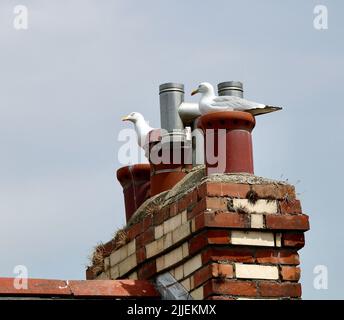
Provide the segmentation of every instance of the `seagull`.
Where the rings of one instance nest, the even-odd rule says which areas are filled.
[[[216,96],[213,86],[209,83],[203,81],[196,90],[192,91],[191,96],[198,93],[202,94],[199,104],[199,110],[202,115],[210,112],[223,111],[242,111],[250,113],[254,116],[271,112],[280,110],[283,108],[266,105],[259,103],[250,101],[239,97],[233,96]]]
[[[144,118],[143,115],[137,112],[133,112],[128,115],[122,118],[122,121],[129,121],[133,123],[134,124],[134,128],[137,135],[138,141],[138,145],[142,148],[144,148],[148,134],[151,131],[155,129],[151,127],[150,127],[147,122]]]

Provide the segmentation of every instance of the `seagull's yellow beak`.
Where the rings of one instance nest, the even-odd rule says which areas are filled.
[[[124,116],[126,117],[122,117],[121,120],[124,121],[128,121],[128,119],[129,121],[128,116]]]
[[[200,90],[196,89],[192,91],[191,96],[195,95],[196,94],[200,92],[198,91]]]

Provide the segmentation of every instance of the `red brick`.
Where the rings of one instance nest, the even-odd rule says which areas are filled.
[[[151,260],[153,261],[146,262],[139,268],[138,273],[138,278],[141,279],[148,279],[156,275],[157,271],[156,266],[156,262],[155,260]]]
[[[169,207],[170,208],[169,212],[169,216],[164,219],[165,220],[166,220],[170,217],[172,217],[178,214],[179,210],[178,212],[178,202],[174,202],[170,204]]]
[[[204,212],[197,215],[194,219],[194,225],[195,229],[193,232],[201,230],[206,227],[229,228],[249,228],[250,226],[249,215],[245,214],[241,214],[226,212]]]
[[[260,281],[259,284],[259,290],[260,296],[265,297],[289,297],[294,298],[301,297],[301,285],[298,283],[281,283],[264,281]]]
[[[247,184],[243,184],[223,183],[207,183],[207,194],[210,196],[224,196],[228,197],[245,198],[251,187]]]
[[[235,197],[236,198],[246,198],[247,194],[250,190],[251,189],[250,185],[246,184],[235,184],[223,183],[222,186],[222,190],[223,196]]]
[[[146,251],[144,246],[140,248],[136,251],[137,264],[138,262],[138,264],[142,262],[146,259]]]
[[[127,229],[128,240],[130,241],[132,240],[143,231],[143,226],[142,221],[131,226]]]
[[[258,250],[257,248],[256,257],[256,261],[259,263],[265,264],[269,263],[274,264],[278,264],[279,262],[279,252],[278,250],[268,249],[264,249]]]
[[[227,199],[223,198],[213,198],[208,197],[201,199],[192,209],[192,210],[188,212],[188,219],[190,219],[195,216],[207,210],[207,209],[211,209],[213,211],[227,211]]]
[[[295,199],[295,190],[293,186],[289,185],[266,184],[265,184],[254,184],[256,185],[252,185],[252,191],[256,192],[258,196],[258,198],[263,199],[277,199],[282,200],[286,199],[290,200]]]
[[[169,214],[169,207],[165,207],[161,209],[159,209],[161,210],[155,213],[154,214],[153,219],[154,225],[158,225],[163,223],[164,222],[164,218],[167,211],[168,216]]]
[[[289,250],[285,250],[263,249],[257,249],[256,252],[256,261],[257,263],[266,264],[287,264],[298,265],[299,263],[299,257],[297,252],[295,251]]]
[[[189,254],[192,255],[201,250],[205,248],[207,248],[206,247],[208,243],[206,232],[203,232],[193,237],[189,240]]]
[[[251,187],[247,184],[224,183],[209,182],[206,185],[207,191],[207,195],[210,196],[217,197],[221,197],[225,196],[228,197],[245,198],[247,194]]]
[[[203,183],[197,187],[197,190],[198,200],[200,200],[206,197],[207,193],[207,187],[206,183]]]
[[[189,208],[193,205],[197,203],[197,190],[195,189],[191,192],[190,192],[183,196],[183,198],[178,201],[178,211],[179,213]]]
[[[187,202],[187,201],[186,197],[182,197],[184,198],[179,199],[177,203],[178,213],[182,212],[183,211],[188,207]]]
[[[274,215],[270,214],[272,215],[266,215],[266,228],[268,229],[281,230],[305,230],[303,231],[309,230],[309,223],[308,216],[303,214],[304,215]]]
[[[198,197],[197,188],[194,188],[190,194],[191,194],[191,201],[192,205],[196,203],[197,203],[198,199]]]
[[[147,230],[149,227],[153,226],[153,215],[151,214],[147,215],[143,220],[143,231]]]
[[[202,213],[200,214],[194,218],[195,223],[194,224],[195,230],[193,230],[193,232],[203,229],[205,226],[205,215],[206,214]]]
[[[284,233],[282,237],[282,242],[283,246],[288,247],[294,247],[299,249],[303,247],[305,243],[304,233]]]
[[[213,277],[215,273],[216,275],[216,277],[220,277],[220,278],[224,277],[229,278],[233,278],[233,266],[230,264],[213,264]]]
[[[250,226],[249,216],[246,214],[242,214],[222,212],[211,212],[207,213],[204,213],[205,220],[204,222],[205,226],[210,227],[220,227],[241,228],[249,228]]]
[[[155,240],[154,227],[151,227],[145,231],[136,238],[136,248],[139,248]]]
[[[207,197],[206,200],[206,208],[209,209],[218,210],[222,210],[227,211],[227,200],[226,198],[216,197]]]
[[[289,264],[296,265],[300,264],[299,256],[297,252],[293,251],[284,250],[279,252],[279,264]]]
[[[92,267],[87,267],[86,272],[86,280],[91,280],[95,279],[95,275]]]
[[[206,235],[208,240],[208,244],[228,244],[229,242],[229,231],[227,230],[209,230]]]
[[[206,200],[207,199],[203,198],[192,208],[192,210],[187,212],[187,216],[188,220],[192,219],[192,218],[200,213],[205,211],[207,207]]]
[[[172,208],[172,216],[171,213],[171,206],[172,205],[173,208],[173,205],[176,205],[172,203],[172,204],[170,204],[168,206],[168,210],[164,211],[163,221],[165,221],[169,219],[170,217],[175,215],[175,212],[178,210],[173,210]]]
[[[211,295],[217,294],[230,295],[248,297],[253,297],[257,296],[257,287],[255,282],[251,281],[243,281],[223,279],[213,279],[208,281],[204,287],[204,296],[207,297]]]
[[[299,200],[295,199],[289,201],[285,200],[280,201],[279,204],[280,212],[283,214],[301,214],[302,212],[301,204]]]
[[[177,204],[178,208],[178,213],[182,212],[187,209],[187,208],[189,205],[188,195],[187,195],[182,198],[178,200]]]
[[[211,260],[216,262],[220,261],[239,262],[253,263],[255,259],[254,258],[254,253],[253,249],[249,248],[220,248],[212,247],[203,252],[202,253],[202,263],[206,263]]]
[[[281,266],[280,275],[281,273],[281,279],[285,281],[298,281],[300,278],[301,272],[299,267],[287,266]]]
[[[110,240],[110,241],[104,244],[103,247],[103,256],[106,257],[108,256],[113,252],[115,248],[115,244],[114,240]]]
[[[210,247],[206,247],[206,248],[201,254],[202,264],[204,265],[208,263],[209,261],[213,261],[212,256],[212,248]]]
[[[214,182],[215,183],[206,183],[206,193],[207,195],[213,197],[211,196],[219,197],[223,196],[222,189],[222,185],[223,184]]]
[[[193,279],[194,287],[198,287],[199,286],[211,278],[212,278],[212,265],[209,264],[197,270],[193,275]]]

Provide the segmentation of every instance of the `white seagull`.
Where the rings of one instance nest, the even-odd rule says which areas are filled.
[[[242,111],[251,113],[254,116],[271,112],[280,110],[283,108],[266,105],[259,103],[250,101],[239,97],[233,96],[216,96],[213,86],[210,83],[204,82],[199,85],[197,89],[192,92],[191,95],[199,93],[203,94],[199,102],[199,110],[202,115],[210,112],[223,111]]]
[[[138,144],[142,149],[145,146],[148,133],[153,130],[155,129],[151,127],[150,127],[147,122],[144,118],[143,115],[137,112],[133,112],[128,115],[122,118],[122,121],[129,121],[133,123],[134,124],[134,128],[136,132],[138,140]]]

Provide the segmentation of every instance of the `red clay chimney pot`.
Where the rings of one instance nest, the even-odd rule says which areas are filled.
[[[205,152],[206,154],[205,159],[207,170],[207,174],[216,173],[254,173],[253,164],[253,157],[251,132],[255,126],[255,118],[250,113],[238,111],[220,111],[206,114],[200,117],[197,122],[197,127],[201,129],[204,134]],[[207,160],[207,152],[213,152],[213,150],[206,150],[207,140],[214,137],[214,156],[221,156],[221,153],[218,145],[218,129],[226,129],[226,151],[222,156],[226,158],[221,160],[226,164],[224,172],[217,168],[217,164],[210,164]],[[214,134],[207,133],[207,129],[214,129]]]
[[[124,197],[126,214],[126,221],[128,222],[131,217],[138,207],[149,197],[150,187],[150,164],[135,164],[137,165],[126,166],[121,168],[117,170],[117,178],[123,188]]]

